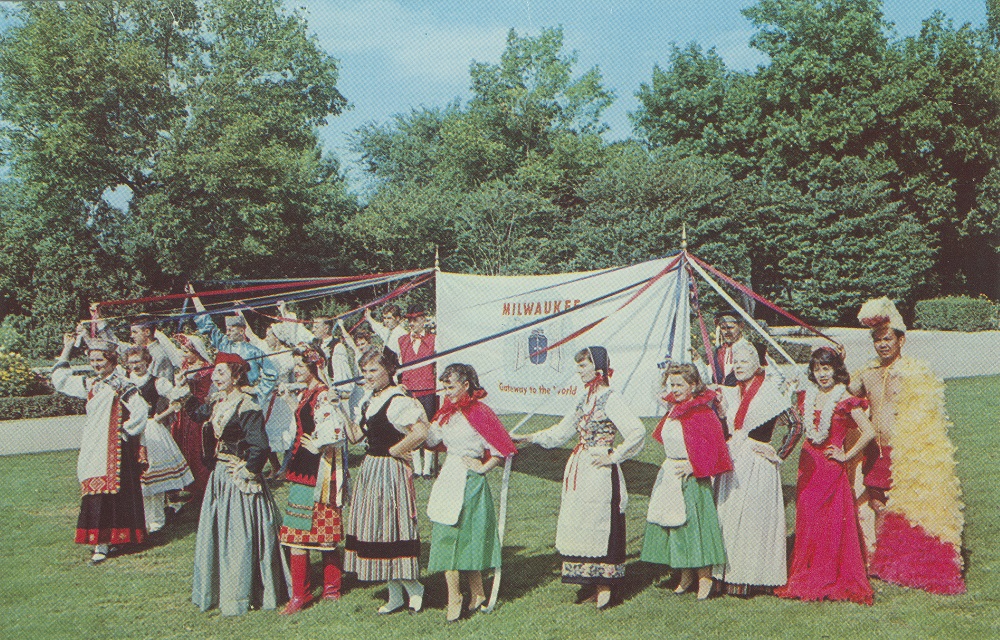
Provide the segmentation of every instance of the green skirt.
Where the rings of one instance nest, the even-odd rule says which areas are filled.
[[[676,568],[697,568],[726,563],[726,556],[710,479],[689,477],[682,482],[682,490],[686,509],[687,521],[679,527],[665,527],[652,523],[647,523],[640,559],[647,562],[666,565]]]
[[[501,550],[492,495],[485,477],[472,471],[467,471],[463,506],[457,523],[451,526],[434,523],[427,569],[428,573],[453,570],[468,571],[479,571],[500,566]]]

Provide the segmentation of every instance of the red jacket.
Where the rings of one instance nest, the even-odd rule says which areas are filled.
[[[409,371],[404,371],[401,375],[401,383],[416,397],[433,394],[436,390],[435,364],[429,364]],[[399,337],[399,349],[401,365],[431,356],[435,353],[435,334],[425,333],[420,340],[419,349],[415,354],[410,333]]]

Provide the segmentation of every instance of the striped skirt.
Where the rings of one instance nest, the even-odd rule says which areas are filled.
[[[194,476],[180,449],[165,426],[155,421],[149,420],[140,439],[146,448],[149,467],[141,476],[143,496],[150,496],[171,491],[180,490],[194,482]]]
[[[344,571],[355,573],[360,581],[381,582],[392,580],[411,580],[419,578],[419,564],[420,546],[417,521],[417,511],[412,469],[394,457],[365,456],[353,490],[351,505],[346,525]]]

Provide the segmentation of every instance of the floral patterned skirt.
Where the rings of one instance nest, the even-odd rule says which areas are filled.
[[[620,508],[621,498],[621,482],[619,473],[612,473],[611,523],[606,555],[601,557],[563,556],[562,573],[562,582],[573,584],[605,584],[612,585],[623,579],[625,575],[626,543],[626,519]]]

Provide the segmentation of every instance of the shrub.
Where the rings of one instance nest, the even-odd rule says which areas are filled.
[[[0,421],[30,418],[37,418],[85,414],[86,401],[82,399],[58,394],[49,394],[26,397],[0,397]]]
[[[915,304],[915,324],[917,328],[935,330],[974,331],[997,329],[997,307],[985,296],[974,298],[962,296],[950,296],[941,298],[920,301]]]
[[[28,394],[36,383],[36,377],[26,359],[18,353],[0,350],[0,397],[24,396]]]

